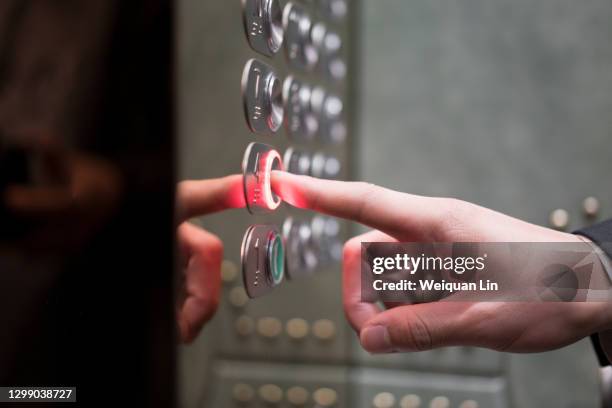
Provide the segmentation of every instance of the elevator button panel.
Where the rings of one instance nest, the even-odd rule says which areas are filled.
[[[282,45],[284,35],[284,31],[282,21],[282,10],[279,0],[242,0],[244,29],[250,45],[255,51],[267,56],[271,56],[278,52]]]
[[[256,59],[251,59],[246,64],[243,70],[242,81],[241,81],[243,104],[248,126],[250,130],[256,133],[274,133],[282,126],[284,115],[284,110],[282,92],[282,84],[281,80],[273,69],[268,65]]]

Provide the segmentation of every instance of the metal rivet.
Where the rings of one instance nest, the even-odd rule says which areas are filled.
[[[221,277],[224,282],[229,283],[235,281],[238,275],[238,269],[237,265],[233,262],[228,260],[223,260],[221,267]]]
[[[234,399],[239,402],[246,403],[252,401],[255,395],[255,392],[252,386],[243,383],[239,383],[234,385],[232,389],[232,395]]]
[[[335,324],[330,320],[326,319],[322,319],[314,322],[312,328],[314,336],[320,340],[324,340],[328,341],[334,338],[336,333]]]
[[[584,199],[582,204],[583,208],[583,211],[586,216],[590,218],[594,218],[598,215],[600,208],[600,204],[598,199],[594,197],[591,196]]]
[[[270,317],[265,317],[267,318],[262,318],[258,320],[257,325],[257,330],[260,335],[267,338],[274,338],[279,336],[282,330],[282,323],[278,319]]]
[[[388,392],[383,392],[376,394],[375,397],[374,396],[372,403],[375,408],[392,408],[395,404],[395,396],[392,394]]]
[[[238,318],[235,323],[235,329],[238,334],[242,336],[247,336],[253,333],[254,328],[255,324],[254,320],[249,316],[243,315]]]
[[[299,386],[295,386],[288,389],[286,395],[289,403],[295,406],[304,406],[308,402],[309,398],[309,392],[304,388]]]
[[[300,340],[304,338],[308,335],[309,330],[309,326],[307,321],[301,318],[293,318],[288,320],[286,324],[286,329],[287,335],[291,338],[296,340]]]
[[[478,408],[479,406],[478,402],[477,402],[474,400],[464,400],[459,406],[459,408]]]
[[[330,388],[319,388],[313,393],[313,397],[317,405],[324,407],[330,407],[336,404],[338,397],[336,391]]]
[[[264,384],[259,389],[259,395],[262,400],[268,403],[273,404],[277,404],[281,402],[283,398],[283,393],[282,389],[278,386],[273,384]]]
[[[549,222],[552,227],[559,230],[564,230],[568,227],[569,221],[569,214],[566,210],[562,209],[557,209],[552,211],[549,217]]]
[[[447,397],[443,396],[439,396],[432,399],[429,404],[430,408],[449,408],[450,406],[450,401]]]
[[[418,395],[414,394],[408,394],[403,397],[400,402],[400,407],[403,408],[419,408],[421,405],[421,399]]]
[[[232,288],[229,294],[229,301],[231,305],[235,307],[240,308],[245,307],[248,302],[249,298],[242,286],[238,286],[233,288]]]

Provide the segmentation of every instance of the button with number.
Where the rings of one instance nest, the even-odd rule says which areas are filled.
[[[244,67],[241,84],[243,103],[248,126],[251,131],[258,133],[273,133],[277,131],[283,123],[284,111],[282,92],[282,83],[280,79],[271,67],[256,59],[250,59]]]
[[[282,11],[279,0],[242,0],[244,26],[248,41],[251,47],[256,51],[267,56],[272,56],[280,49],[283,41],[284,34],[284,30],[282,22]]]

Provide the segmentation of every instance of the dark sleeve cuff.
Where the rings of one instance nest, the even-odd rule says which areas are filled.
[[[599,246],[602,251],[606,253],[608,257],[612,259],[612,219],[578,230],[573,232],[576,234],[581,235],[588,238]]]
[[[612,220],[608,220],[601,223],[575,231],[574,233],[585,237],[589,239],[599,246],[600,249],[608,255],[608,257],[612,259]],[[598,334],[596,333],[590,336],[598,361],[601,366],[606,366],[611,364],[603,350]]]

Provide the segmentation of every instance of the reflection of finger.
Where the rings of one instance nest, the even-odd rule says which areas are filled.
[[[220,272],[223,255],[223,246],[218,237],[189,223],[183,223],[179,228],[179,239],[183,252],[188,259],[185,271],[185,281],[186,299],[179,312],[179,325],[182,341],[191,342],[197,335],[205,323],[212,318],[218,306],[219,300],[221,279]]]
[[[368,183],[358,182],[346,182],[320,179],[278,171],[273,171],[272,176],[272,188],[283,200],[296,207],[309,209],[352,220],[369,226],[403,240],[414,240],[418,238],[428,237],[430,229],[439,217],[440,207],[434,204],[435,199],[401,193]]]
[[[231,208],[240,208],[245,206],[244,195],[241,175],[230,175],[222,178],[192,181],[184,181],[179,183],[177,189],[177,204],[179,220],[183,220],[202,215]]]
[[[346,243],[344,249],[343,274],[343,301],[345,313],[349,322],[354,329],[359,332],[364,323],[381,311],[376,304],[363,301],[362,297],[361,250],[361,242],[384,242],[395,241],[393,238],[379,231],[371,231],[362,235],[353,238]]]

